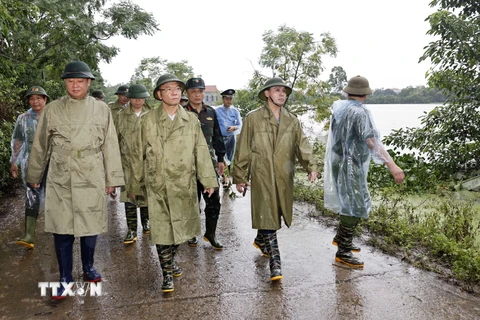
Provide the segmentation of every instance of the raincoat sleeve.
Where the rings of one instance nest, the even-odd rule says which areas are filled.
[[[109,109],[107,123],[106,134],[104,142],[101,148],[104,156],[104,162],[106,185],[108,187],[113,187],[122,186],[125,184],[124,179],[123,170],[121,165],[121,161],[118,140],[116,131],[113,120],[112,114]]]
[[[50,152],[49,154],[49,149],[51,141],[51,137],[49,129],[49,106],[47,105],[41,115],[37,127],[29,159],[28,167],[26,177],[26,182],[32,184],[40,184],[42,180],[44,174],[48,163]]]
[[[315,158],[311,146],[300,125],[297,131],[296,139],[296,154],[298,159],[300,163],[303,167],[308,173],[314,172],[318,172],[318,162]]]
[[[368,109],[364,109],[365,112],[359,114],[358,119],[355,123],[354,128],[357,132],[358,137],[363,137],[366,144],[370,151],[373,161],[378,164],[383,164],[392,161],[391,157],[386,151],[381,139],[380,135],[373,122],[372,115]]]
[[[203,133],[200,126],[200,122],[196,121],[194,129],[196,132],[196,143],[195,154],[197,173],[197,178],[204,187],[205,189],[212,188],[219,188],[217,177],[211,159],[210,152]],[[217,126],[219,121],[216,121]],[[222,143],[223,145],[223,138]]]
[[[247,116],[244,121],[242,130],[239,135],[237,142],[237,145],[234,157],[233,179],[233,183],[236,184],[244,183],[248,182],[250,178],[250,174],[249,169],[251,149],[250,145],[253,134],[253,129],[250,124],[250,120],[248,116]]]
[[[218,117],[215,112],[214,127],[214,131],[212,141],[213,139],[213,147],[215,151],[215,155],[217,156],[217,161],[219,162],[223,162],[224,160],[224,156],[226,152],[226,149],[223,138],[220,128]]]
[[[24,148],[24,138],[22,132],[23,115],[20,115],[17,119],[14,130],[12,135],[11,144],[11,154],[10,163],[13,164],[18,164],[22,162],[23,158],[21,155]]]
[[[144,161],[146,146],[146,138],[147,124],[145,120],[146,118],[142,116],[139,122],[137,122],[138,128],[139,133],[136,135],[136,139],[134,143],[131,152],[130,179],[128,179],[126,187],[127,194],[140,195],[144,195],[142,189],[144,186]]]

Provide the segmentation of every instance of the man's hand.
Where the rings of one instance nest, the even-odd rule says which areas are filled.
[[[115,191],[115,187],[107,187],[106,186],[105,191],[107,195],[110,194]]]
[[[236,126],[230,126],[227,128],[227,132],[232,132],[238,129],[237,128]]]
[[[218,172],[219,176],[223,176],[225,169],[225,163],[223,162],[218,162]]]
[[[387,163],[386,164],[389,170],[395,181],[395,183],[400,184],[404,181],[405,177],[405,175],[402,169],[396,165],[393,161],[391,161]]]
[[[318,178],[320,174],[317,172],[310,172],[308,175],[308,181],[311,181],[309,182],[314,183],[317,178]]]
[[[38,189],[40,186],[40,184],[30,184],[30,186],[34,189]]]
[[[207,189],[206,189],[202,192],[207,193],[208,193],[208,197],[209,199],[214,192],[215,190],[215,188],[209,188]]]
[[[137,197],[133,194],[128,194],[128,198],[129,198],[133,200],[137,199],[135,198]]]
[[[11,174],[13,178],[17,178],[18,176],[18,168],[16,164],[12,163],[10,169]]]
[[[247,181],[246,183],[244,183],[236,184],[236,188],[238,192],[244,194],[247,190],[250,185]]]

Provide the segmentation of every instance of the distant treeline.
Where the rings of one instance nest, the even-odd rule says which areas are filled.
[[[420,86],[414,87],[410,86],[403,89],[398,93],[391,89],[375,89],[372,95],[369,96],[367,102],[369,104],[412,104],[441,103],[445,102],[446,98],[438,89],[428,88],[424,86]]]

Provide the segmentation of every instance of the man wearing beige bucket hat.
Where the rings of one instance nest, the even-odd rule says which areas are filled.
[[[327,143],[324,166],[324,203],[325,207],[339,214],[340,220],[337,232],[331,244],[338,246],[335,259],[339,262],[355,268],[363,268],[364,263],[357,258],[353,256],[352,252],[360,252],[360,248],[352,244],[355,228],[361,218],[368,218],[372,204],[367,183],[368,171],[371,157],[377,163],[386,165],[397,184],[402,183],[405,177],[404,172],[395,163],[386,151],[381,141],[380,135],[373,122],[371,113],[364,105],[368,95],[372,93],[368,80],[360,75],[350,79],[344,90],[347,94],[348,99],[335,101],[332,106],[332,115],[330,121],[330,130]]]

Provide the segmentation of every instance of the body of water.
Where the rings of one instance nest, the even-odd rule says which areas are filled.
[[[367,108],[372,112],[374,122],[381,135],[382,138],[389,134],[394,130],[409,127],[417,127],[421,125],[421,121],[419,117],[430,111],[439,104],[366,104]],[[313,114],[305,114],[299,117],[305,132],[311,138],[317,138],[322,141],[326,141],[327,132],[324,129],[324,124],[319,124],[313,121]]]

